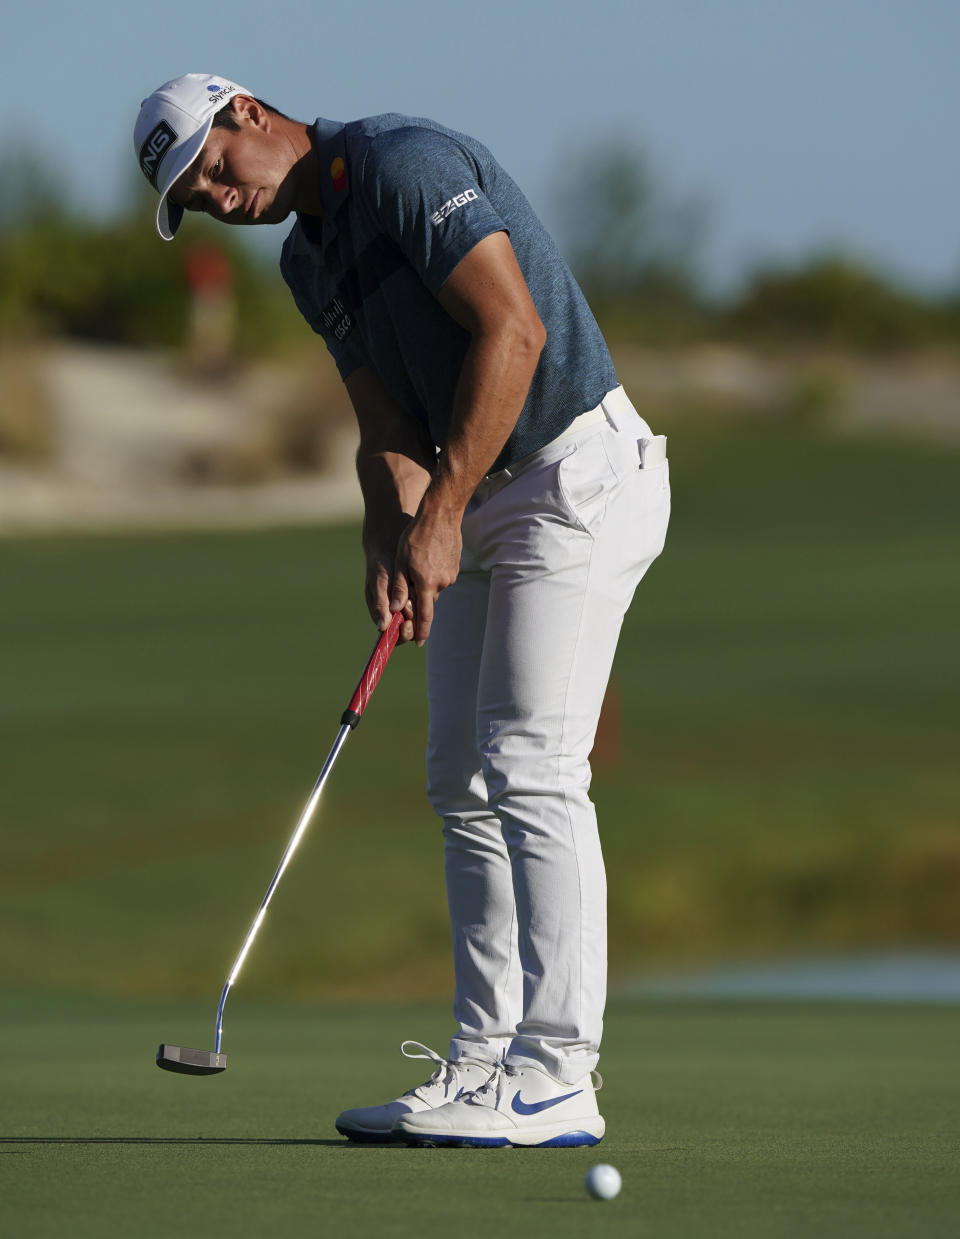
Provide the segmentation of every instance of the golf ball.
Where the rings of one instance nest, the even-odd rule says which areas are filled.
[[[585,1178],[585,1187],[590,1196],[602,1200],[610,1200],[617,1196],[621,1189],[622,1183],[621,1174],[610,1164],[599,1164],[592,1167],[588,1172]]]

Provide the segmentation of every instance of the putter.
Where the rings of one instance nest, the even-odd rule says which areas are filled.
[[[347,708],[342,715],[340,729],[264,897],[221,993],[216,1019],[214,1051],[207,1051],[161,1043],[155,1060],[161,1069],[183,1074],[208,1075],[220,1073],[227,1068],[227,1055],[221,1052],[223,1013],[228,993],[236,980],[255,937],[263,921],[268,906],[283,874],[313,815],[325,782],[350,732],[359,722],[397,642],[403,615],[399,612],[393,615],[389,624],[378,640]]]

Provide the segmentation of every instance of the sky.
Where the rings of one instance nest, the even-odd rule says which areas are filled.
[[[106,215],[127,201],[136,172],[131,133],[141,98],[168,78],[193,70],[226,75],[298,119],[348,119],[390,110],[428,116],[482,139],[519,182],[549,228],[557,224],[558,185],[575,177],[592,145],[615,137],[643,148],[673,199],[704,199],[707,211],[705,275],[716,289],[732,288],[761,262],[796,262],[828,247],[841,248],[922,289],[960,287],[960,152],[956,137],[960,108],[960,0],[483,0],[410,0],[312,4],[293,0],[166,1],[162,4],[36,2],[6,7],[0,81],[0,147],[28,144],[50,161],[65,188],[84,209]],[[256,247],[278,252],[286,225],[260,230]]]

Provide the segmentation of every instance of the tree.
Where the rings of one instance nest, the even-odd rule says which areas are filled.
[[[565,160],[565,170],[557,185],[560,243],[591,303],[600,310],[627,303],[649,311],[694,312],[699,302],[699,267],[706,226],[706,206],[700,199],[673,200],[648,155],[629,139],[614,139]]]
[[[797,266],[769,266],[756,272],[728,313],[732,326],[752,338],[812,343],[837,347],[854,347],[868,350],[911,349],[950,335],[948,307],[904,289],[873,270],[842,253],[822,253]]]
[[[183,270],[184,246],[166,247],[150,226],[157,198],[138,177],[125,205],[113,218],[98,221],[85,218],[71,210],[72,195],[47,172],[45,164],[31,155],[14,150],[0,153],[0,337],[61,336],[132,345],[180,345],[187,337],[190,297]],[[265,353],[289,336],[308,337],[280,281],[231,232],[203,219],[190,220],[191,237],[215,236],[218,247],[227,254],[236,276],[241,329],[239,343],[242,353]]]

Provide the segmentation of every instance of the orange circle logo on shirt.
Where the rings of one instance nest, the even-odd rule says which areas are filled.
[[[330,173],[333,181],[334,187],[337,191],[344,190],[346,183],[346,173],[345,164],[343,158],[339,156],[332,161],[330,168]]]

